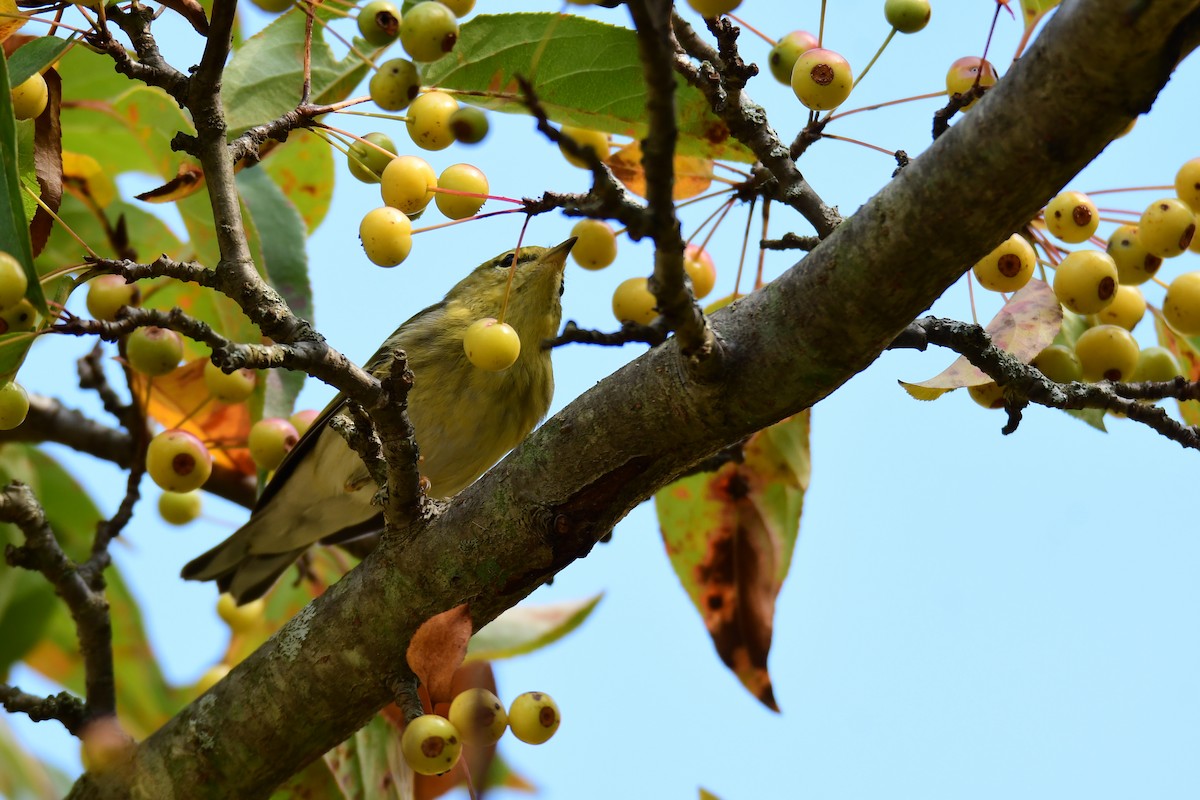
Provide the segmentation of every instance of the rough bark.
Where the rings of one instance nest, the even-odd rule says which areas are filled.
[[[672,341],[654,349],[575,400],[412,541],[382,544],[363,564],[302,612],[224,680],[139,746],[129,770],[81,778],[72,798],[257,798],[364,725],[406,677],[404,649],[420,621],[466,601],[480,626],[588,551],[628,511],[694,463],[743,436],[823,399],[872,362],[896,335],[983,254],[1026,221],[1138,113],[1147,111],[1178,60],[1195,46],[1200,25],[1199,0],[1076,0],[1064,4],[1028,53],[991,93],[805,259],[771,285],[714,316],[713,326],[728,352],[720,372],[697,384]]]

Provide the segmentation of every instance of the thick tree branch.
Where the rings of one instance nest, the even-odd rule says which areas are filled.
[[[484,624],[590,549],[628,510],[699,461],[748,434],[823,399],[868,364],[969,265],[1026,222],[1137,113],[1148,108],[1193,37],[1199,0],[1157,0],[1124,15],[1102,0],[1078,0],[1060,6],[1028,53],[976,107],[831,235],[794,270],[712,316],[713,326],[729,348],[720,380],[698,384],[687,377],[673,343],[655,348],[570,404],[420,532],[403,543],[386,541],[359,566],[304,610],[229,676],[140,745],[133,757],[140,789],[161,797],[263,797],[286,776],[343,740],[390,700],[402,677],[405,647],[417,626],[432,615],[469,601],[475,625]],[[73,789],[72,797],[127,797],[129,789],[116,777],[87,775]]]

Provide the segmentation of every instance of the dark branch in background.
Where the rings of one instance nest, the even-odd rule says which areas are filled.
[[[1173,381],[1125,384],[1112,382],[1059,384],[1049,379],[1038,370],[992,344],[990,335],[980,326],[958,321],[929,317],[912,322],[888,348],[925,350],[928,344],[943,346],[965,357],[1004,389],[1010,420],[1003,432],[1010,433],[1016,430],[1022,408],[1030,403],[1061,409],[1100,409],[1117,412],[1146,425],[1165,437],[1187,448],[1200,449],[1200,430],[1171,418],[1164,409],[1138,400],[1173,398],[1180,400],[1200,400],[1200,382],[1193,383],[1180,378]]]
[[[123,424],[129,420],[130,406],[124,402],[111,386],[103,370],[102,360],[104,355],[102,346],[98,341],[90,352],[76,361],[80,388],[95,391],[100,399],[106,411]]]
[[[677,50],[673,65],[676,72],[706,95],[713,110],[727,125],[732,136],[747,146],[776,179],[777,185],[770,194],[772,198],[792,207],[811,223],[819,236],[824,239],[840,224],[841,218],[835,209],[826,205],[800,173],[789,151],[769,124],[765,110],[747,97],[735,81],[728,84],[722,71],[724,64],[718,51],[698,36],[692,27],[675,13],[672,20]],[[722,20],[730,40],[721,45],[736,52],[732,27],[728,21]]]
[[[787,250],[794,249],[810,251],[820,244],[820,239],[814,236],[801,236],[788,232],[778,239],[765,239],[759,241],[759,248],[765,250]]]
[[[5,546],[5,560],[10,566],[34,570],[44,575],[67,605],[75,624],[85,668],[85,708],[79,716],[62,722],[73,734],[80,725],[92,717],[115,713],[115,689],[112,652],[112,635],[107,603],[102,592],[94,590],[80,573],[78,567],[62,550],[46,518],[44,511],[28,486],[14,481],[0,492],[0,521],[13,523],[23,532],[25,542],[21,547]]]
[[[34,695],[21,691],[19,687],[0,683],[0,704],[8,711],[14,713],[24,713],[34,722],[53,720],[59,721],[70,733],[75,734],[80,731],[87,717],[85,706],[81,700],[66,692],[46,697]]]
[[[545,342],[544,347],[551,348],[570,343],[579,343],[610,346],[622,346],[635,341],[655,346],[665,342],[670,333],[665,321],[660,317],[647,326],[631,322],[624,322],[620,331],[613,333],[609,333],[579,328],[574,321],[568,321],[558,336]]]
[[[716,352],[717,343],[687,281],[683,267],[684,244],[675,210],[673,193],[675,181],[674,160],[678,135],[675,104],[676,79],[672,67],[674,44],[671,32],[672,3],[667,0],[628,0],[627,5],[634,23],[647,93],[646,108],[648,131],[642,142],[642,163],[646,178],[647,215],[649,219],[649,232],[655,243],[654,271],[648,286],[657,300],[657,309],[675,331],[683,356],[705,359]]]

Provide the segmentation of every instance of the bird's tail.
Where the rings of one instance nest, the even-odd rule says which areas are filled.
[[[248,523],[225,541],[191,561],[183,567],[181,574],[184,579],[201,581],[215,580],[220,590],[229,593],[239,605],[250,602],[264,595],[281,575],[302,555],[307,546],[279,553],[252,553],[250,547],[259,526],[264,523],[263,517],[256,519],[252,517]]]

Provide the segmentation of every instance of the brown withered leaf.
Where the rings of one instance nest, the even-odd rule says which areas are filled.
[[[683,585],[700,614],[722,660],[754,696],[770,709],[778,711],[767,666],[776,598],[786,576],[799,530],[799,519],[810,474],[808,410],[754,434],[744,445],[742,463],[728,462],[716,471],[688,476],[660,490],[654,501],[668,556]]]
[[[675,179],[673,186],[673,199],[681,200],[696,196],[708,189],[713,179],[713,160],[691,156],[676,155],[674,159]],[[640,142],[635,140],[610,155],[606,162],[615,177],[623,183],[630,191],[644,198],[647,189],[645,173],[642,163],[642,153]]]
[[[161,203],[174,202],[187,197],[199,191],[204,186],[204,174],[202,169],[197,165],[185,161],[180,163],[177,175],[165,184],[143,193],[136,195],[136,199],[151,203]]]
[[[434,616],[422,623],[412,637],[407,652],[407,660],[411,669],[428,691],[433,705],[450,700],[454,673],[464,662],[468,644],[473,628],[468,606],[462,603],[454,608]]]
[[[35,121],[34,146],[34,161],[40,198],[45,207],[39,205],[30,224],[30,233],[33,253],[35,257],[40,254],[46,245],[55,219],[46,207],[57,214],[61,204],[63,188],[62,135],[60,117],[62,82],[57,70],[47,69],[43,76],[47,84],[48,94],[47,108]]]

